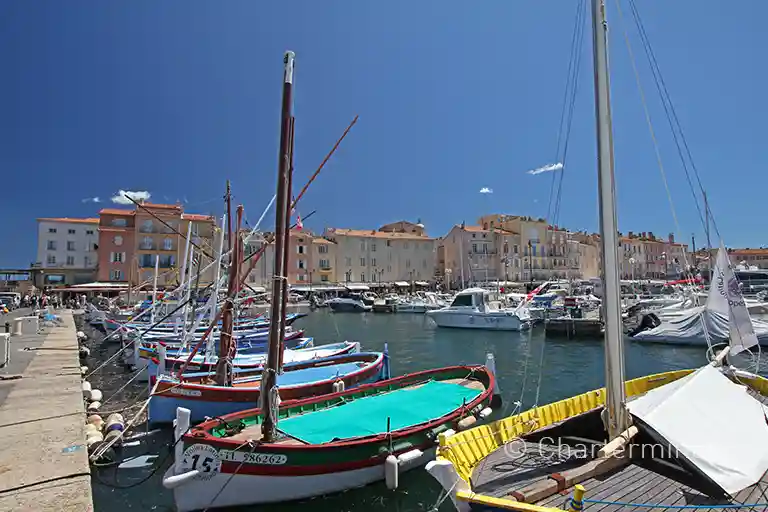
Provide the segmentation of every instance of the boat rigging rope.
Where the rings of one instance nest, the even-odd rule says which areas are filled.
[[[673,509],[677,510],[692,509],[706,509],[710,510],[733,509],[760,507],[768,507],[768,503],[738,504],[704,505],[672,505],[654,504],[599,500],[585,499],[582,500],[584,504],[593,504],[608,505],[654,509]]]
[[[228,478],[219,490],[214,496],[208,505],[202,512],[206,512],[213,506],[215,502],[221,494],[226,488],[234,477],[241,469],[248,458],[243,456],[243,459],[240,463],[236,469]],[[232,453],[235,453],[241,448],[247,445],[251,446],[250,447],[250,454],[253,454],[257,446],[257,445],[254,441],[249,439],[234,449]]]
[[[623,14],[619,0],[615,0],[619,17],[619,24],[622,30],[630,61],[640,96],[641,102],[648,127],[661,177],[665,188],[676,231],[680,237],[681,233],[680,226],[676,212],[671,192],[662,160],[658,142],[650,115],[644,90],[641,82],[639,73],[629,37],[624,21]],[[708,351],[712,349],[712,338],[708,330],[703,308],[698,315],[704,331],[704,337],[707,343]],[[688,262],[686,253],[683,249],[682,253],[683,261],[686,267],[691,267]],[[670,255],[665,253],[664,258],[668,263]],[[697,211],[699,207],[696,202]]]

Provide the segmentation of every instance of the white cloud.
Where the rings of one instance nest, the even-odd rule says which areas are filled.
[[[126,195],[137,201],[145,200],[143,201],[150,200],[151,194],[147,191],[131,191],[119,190],[115,196],[111,197],[111,201],[116,204],[129,205],[134,203],[128,199]]]
[[[482,194],[492,194],[493,192],[493,190],[487,187],[482,187],[479,192]]]
[[[531,170],[527,171],[528,174],[535,175],[547,172],[556,171],[563,169],[563,163],[556,163],[554,164],[550,164]]]
[[[92,197],[90,198],[86,198],[82,199],[82,202],[85,203],[100,203],[101,201],[102,200],[98,197]]]

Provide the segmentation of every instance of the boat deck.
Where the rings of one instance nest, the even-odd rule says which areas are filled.
[[[449,414],[466,403],[470,402],[486,389],[480,381],[466,379],[450,379],[439,381],[432,381],[375,395],[359,398],[347,403],[344,407],[334,407],[306,413],[280,420],[278,428],[285,437],[277,443],[284,444],[322,444],[338,438],[352,438],[374,435],[386,432],[388,423],[392,431],[419,424]],[[256,423],[248,426],[237,434],[227,438],[234,440],[259,440],[261,436],[261,424]]]
[[[611,503],[584,503],[584,510],[595,511],[635,510],[641,512],[652,508],[626,505],[630,503],[635,504],[654,505],[653,512],[679,512],[681,505],[710,506],[714,508],[697,508],[699,512],[723,510],[716,507],[728,504],[768,504],[768,473],[762,476],[761,481],[741,491],[731,500],[711,497],[701,490],[693,487],[697,483],[691,474],[674,468],[668,463],[651,457],[647,458],[635,457],[629,464],[581,482],[586,490],[584,499]],[[557,446],[524,441],[517,439],[498,449],[485,458],[472,473],[472,489],[475,493],[496,498],[514,499],[511,494],[529,487],[533,484],[551,479],[550,475],[579,467],[592,460],[591,453],[573,448],[569,450]],[[537,505],[567,509],[568,501],[573,493],[573,486],[533,503]],[[768,507],[738,508],[743,511],[766,511]],[[767,406],[768,397],[749,392]],[[580,442],[577,440],[563,440],[563,444]]]

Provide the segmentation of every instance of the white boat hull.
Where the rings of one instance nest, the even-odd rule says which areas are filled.
[[[520,331],[526,330],[530,328],[530,321],[522,319],[515,314],[510,312],[491,312],[487,313],[479,312],[469,312],[445,310],[436,310],[425,313],[440,327],[489,330]]]
[[[282,502],[310,498],[344,491],[368,485],[385,479],[384,463],[373,466],[349,471],[325,474],[298,476],[272,476],[219,473],[208,480],[194,480],[174,488],[174,498],[178,512],[189,512],[208,508],[231,507]],[[400,472],[423,466],[435,457],[435,448],[423,452],[421,456],[399,464]],[[164,475],[164,479],[174,475],[174,466],[171,466]]]

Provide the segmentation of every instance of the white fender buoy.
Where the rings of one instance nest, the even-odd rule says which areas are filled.
[[[384,465],[385,481],[386,485],[389,490],[393,490],[397,489],[399,482],[399,469],[398,462],[397,458],[393,455],[389,455],[386,459]]]
[[[80,367],[81,373],[81,375],[85,376],[86,375],[88,371],[88,367],[86,366],[82,366]]]
[[[104,423],[103,419],[100,415],[94,414],[88,416],[87,420],[87,424],[95,426],[98,430],[102,430]]]
[[[487,407],[483,409],[482,409],[479,414],[480,419],[484,419],[491,415],[493,411],[491,407]]]
[[[343,380],[337,380],[337,381],[333,383],[333,392],[336,393],[341,392],[345,390],[345,384]]]
[[[122,415],[118,413],[112,413],[107,419],[105,430],[109,432],[110,431],[118,431],[120,432],[124,430],[124,419]]]
[[[109,430],[104,437],[104,441],[108,443],[115,439],[113,446],[119,445],[122,441],[122,437],[123,433],[122,430]]]
[[[92,389],[91,391],[91,395],[89,399],[89,401],[95,402],[99,402],[101,401],[103,397],[103,393],[98,389]]]
[[[95,401],[88,404],[87,409],[88,412],[96,412],[101,406],[101,402]]]
[[[83,398],[87,400],[88,399],[90,399],[92,390],[91,384],[87,381],[83,381],[81,386],[82,388]]]
[[[475,424],[477,420],[475,416],[471,415],[464,418],[458,422],[457,427],[459,431],[465,430],[469,428]]]

